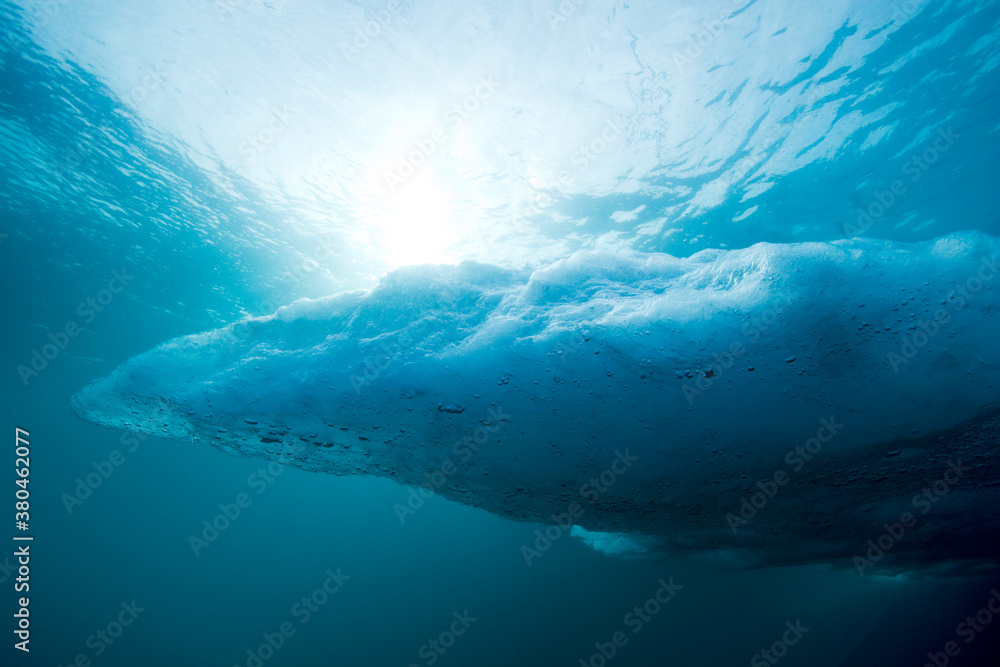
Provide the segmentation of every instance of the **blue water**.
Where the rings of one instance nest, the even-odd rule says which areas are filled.
[[[15,591],[15,540],[0,553],[6,665],[738,665],[994,665],[1000,655],[1000,619],[988,607],[996,589],[996,285],[968,283],[1000,237],[996,180],[1000,2],[518,2],[512,3],[92,2],[0,2],[0,165],[0,242],[4,291],[4,428],[30,433],[30,530],[7,533],[32,536],[29,591]],[[714,542],[729,535],[724,515],[829,415],[845,415],[844,435],[823,452],[863,464],[817,462],[761,512],[750,549]],[[959,454],[974,466],[882,563],[861,575],[849,556],[879,535],[848,516],[894,517]],[[549,547],[542,540],[561,479],[577,487],[642,436],[644,459],[576,522],[584,530],[627,534],[621,541],[557,529]],[[434,447],[474,430],[488,403],[506,402],[512,416],[491,449],[427,499],[416,490],[426,467],[441,466]],[[321,447],[281,451],[335,414],[363,455],[329,464]],[[408,428],[407,391],[415,387],[436,431],[371,456],[383,432]],[[356,391],[350,378],[428,312],[434,321]],[[375,287],[329,302],[305,301],[225,345],[206,332],[307,299]],[[897,372],[891,357],[940,306],[950,318]],[[745,331],[780,297],[792,305],[759,340]],[[15,648],[15,612],[30,594],[30,653]],[[616,418],[671,419],[651,437]],[[748,345],[737,366],[714,365],[733,339]],[[599,377],[604,385],[568,407],[575,381]],[[11,441],[7,509],[14,515],[15,443]],[[960,309],[950,291],[962,283],[973,292]],[[137,412],[107,428],[123,400]],[[181,348],[139,356],[183,335]],[[659,519],[680,506],[692,522]],[[575,342],[585,327],[599,355]],[[538,437],[560,453],[536,455]],[[239,429],[260,431],[246,447]]]

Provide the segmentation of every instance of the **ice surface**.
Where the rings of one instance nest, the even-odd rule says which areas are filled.
[[[416,266],[389,273],[377,288],[293,303],[268,316],[172,340],[133,358],[73,397],[79,415],[100,424],[178,439],[201,439],[232,453],[285,461],[314,472],[385,475],[510,518],[557,523],[568,511],[584,531],[630,535],[645,549],[695,553],[741,565],[852,561],[907,511],[916,519],[876,563],[879,567],[993,558],[1000,539],[996,454],[1000,305],[995,278],[1000,239],[970,231],[915,245],[862,239],[704,251],[686,259],[659,254],[582,252],[530,273],[476,263]],[[745,523],[732,524],[744,501],[767,499]],[[931,499],[914,498],[942,479]]]

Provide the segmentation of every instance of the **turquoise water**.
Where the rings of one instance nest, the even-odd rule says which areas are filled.
[[[219,2],[3,2],[0,223],[5,319],[4,426],[30,433],[30,530],[30,551],[30,654],[18,650],[9,615],[3,665],[736,665],[996,665],[996,468],[997,292],[989,268],[999,234],[996,187],[999,4],[992,2],[482,3]],[[918,524],[869,569],[852,560],[909,508]],[[4,609],[19,609],[13,539],[0,559]],[[832,416],[845,426],[800,468],[794,454]],[[576,489],[612,466],[623,447],[640,457],[601,491]],[[767,489],[780,470],[793,476],[758,513],[740,515],[741,501]],[[490,427],[468,460],[452,443]],[[552,516],[581,503],[572,532]],[[963,455],[971,471],[954,478],[946,463]],[[909,498],[930,487],[930,510]],[[750,522],[731,531],[727,513]]]

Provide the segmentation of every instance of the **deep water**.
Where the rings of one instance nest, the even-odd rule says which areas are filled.
[[[3,665],[455,665],[853,665],[998,665],[1000,615],[976,632],[968,622],[997,595],[996,507],[997,284],[967,284],[1000,235],[996,181],[1000,5],[996,2],[716,2],[311,3],[219,2],[0,2],[0,249],[4,318],[5,544],[0,556]],[[851,466],[808,467],[758,518],[766,550],[706,547],[728,531],[725,515],[829,414],[857,418],[826,451],[882,461],[849,483]],[[962,445],[982,472],[957,481],[914,532],[863,577],[844,554],[862,553],[879,533],[855,530],[854,515],[892,519]],[[420,474],[443,464],[438,446],[507,400],[517,407],[497,449],[430,495],[419,491]],[[16,426],[30,433],[30,592],[16,592],[14,436]],[[664,459],[627,473],[592,505],[577,488],[638,438]],[[584,529],[636,534],[613,540],[544,522],[562,479],[590,514],[575,522]],[[368,457],[424,396],[416,412],[440,428]],[[311,443],[328,422],[365,453],[320,466],[310,452],[359,451]],[[941,306],[950,317],[895,373],[892,359]],[[285,307],[283,319],[248,326],[222,349],[207,333]],[[15,649],[15,610],[30,594],[30,654]],[[102,426],[126,398],[144,406],[121,429]],[[575,381],[600,377],[601,401],[570,393]],[[634,416],[665,421],[654,430],[607,425]],[[719,359],[734,339],[748,346],[732,368]],[[110,376],[118,384],[93,399],[80,391]],[[662,518],[678,507],[688,519],[675,530]],[[525,445],[543,439],[559,452],[537,455]],[[433,310],[432,326],[401,334]],[[769,307],[787,318],[760,328]],[[959,309],[952,290],[972,289]]]

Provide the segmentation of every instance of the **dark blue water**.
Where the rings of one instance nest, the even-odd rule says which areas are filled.
[[[408,487],[384,476],[323,474],[221,451],[207,444],[102,427],[78,418],[69,403],[80,389],[165,340],[206,331],[307,298],[375,286],[386,271],[416,263],[479,260],[526,273],[581,250],[661,252],[684,257],[701,250],[861,238],[920,243],[967,229],[998,236],[996,173],[1000,3],[986,2],[796,4],[792,3],[328,3],[222,1],[173,3],[0,2],[0,174],[0,251],[4,291],[3,423],[8,432],[7,537],[0,561],[6,665],[763,665],[994,665],[1000,657],[996,574],[941,576],[924,562],[876,576],[827,562],[732,570],[688,554],[630,561],[604,555],[563,533],[528,566],[522,547],[536,544],[544,522],[518,521],[436,495],[418,504]],[[15,427],[30,433],[30,530],[15,524]],[[970,503],[954,507],[947,539],[977,545],[997,506]],[[984,307],[976,381],[995,383],[994,312]],[[930,403],[913,402],[913,420],[934,412],[943,426],[966,422],[943,389]],[[31,535],[29,590],[16,592],[15,535]],[[20,596],[30,597],[30,653],[14,648]],[[852,488],[832,492],[829,515],[852,504]],[[422,162],[397,190],[384,175],[404,173],[406,162]],[[409,502],[418,508],[401,523],[397,506]],[[986,494],[998,481],[972,480]]]

